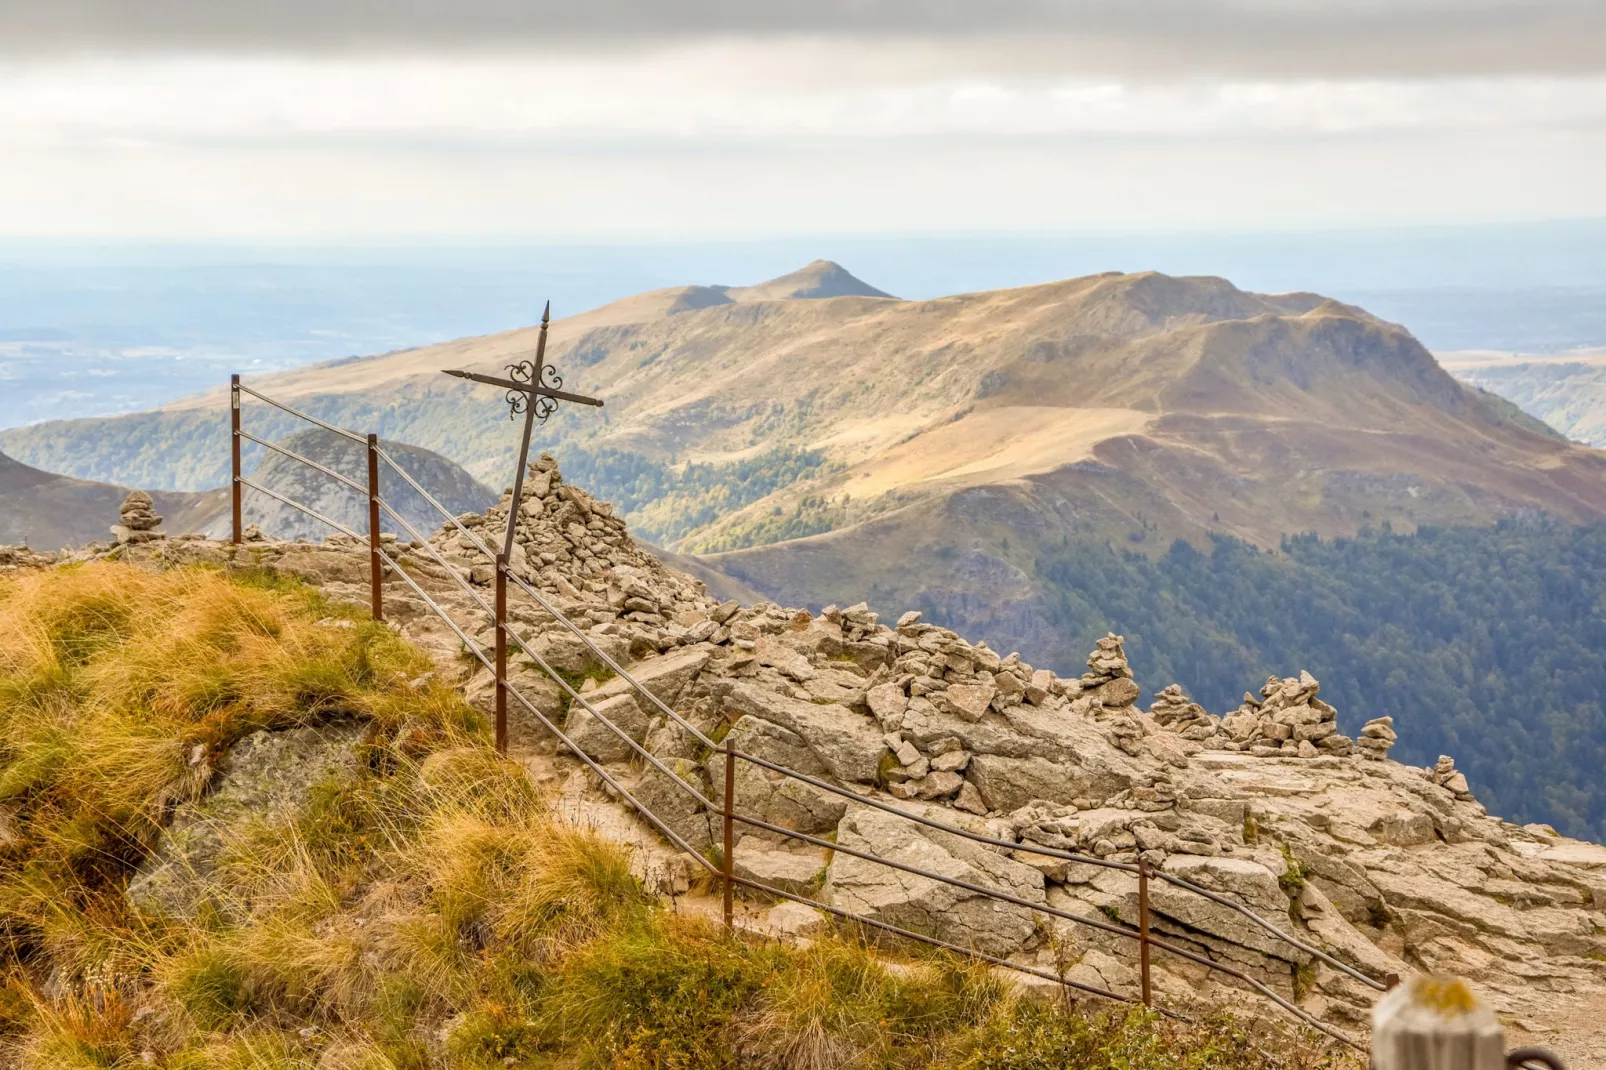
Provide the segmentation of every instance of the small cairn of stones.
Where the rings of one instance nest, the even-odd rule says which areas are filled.
[[[1393,720],[1391,716],[1384,716],[1369,720],[1363,727],[1360,736],[1354,741],[1362,756],[1371,759],[1384,760],[1398,736],[1392,727]],[[1440,762],[1450,761],[1447,757],[1441,757]]]
[[[1459,800],[1469,801],[1473,799],[1466,776],[1456,769],[1453,758],[1447,755],[1440,755],[1435,765],[1429,772],[1429,778],[1436,784],[1452,792]]]
[[[1120,709],[1132,706],[1141,693],[1124,652],[1124,637],[1111,633],[1096,641],[1096,647],[1087,660],[1088,671],[1080,679],[1080,696],[1098,699],[1105,709]]]
[[[1188,698],[1179,684],[1172,683],[1156,694],[1149,712],[1151,716],[1160,727],[1181,735],[1185,738],[1201,742],[1209,741],[1220,732],[1221,719],[1210,714],[1199,704]]]
[[[161,524],[163,518],[154,512],[152,496],[145,491],[135,490],[129,494],[120,507],[120,523],[110,526],[110,531],[118,545],[135,544],[164,539],[166,535],[156,530]]]
[[[1320,683],[1303,669],[1299,676],[1282,679],[1270,677],[1261,689],[1259,698],[1246,693],[1240,708],[1224,717],[1220,726],[1229,738],[1222,746],[1226,749],[1246,751],[1257,756],[1300,757],[1312,758],[1327,755],[1348,755],[1354,741],[1338,733],[1337,710],[1317,698]]]

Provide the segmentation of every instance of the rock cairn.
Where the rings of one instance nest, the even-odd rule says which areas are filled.
[[[1179,734],[1188,739],[1203,742],[1213,739],[1220,731],[1221,719],[1210,714],[1200,705],[1187,697],[1179,684],[1172,683],[1156,694],[1149,712],[1151,716],[1160,727]]]
[[[1473,798],[1469,784],[1464,774],[1456,769],[1453,758],[1448,755],[1440,755],[1435,765],[1429,772],[1429,778],[1436,784],[1448,790],[1459,800],[1470,802]]]
[[[509,571],[554,600],[576,623],[588,628],[612,654],[635,656],[711,639],[735,610],[734,601],[720,614],[700,583],[686,575],[665,569],[657,558],[637,547],[609,503],[594,500],[586,491],[565,482],[553,457],[545,453],[530,464],[519,502]],[[447,525],[429,540],[441,557],[480,587],[494,583],[494,566],[455,525]],[[457,522],[494,552],[500,548],[509,510],[515,508],[510,487],[485,514],[466,513]],[[407,564],[429,569],[433,562],[410,549]],[[559,663],[578,659],[559,652]]]
[[[110,531],[118,545],[135,544],[163,539],[165,535],[157,530],[164,519],[154,512],[152,496],[145,491],[135,490],[129,494],[120,507],[120,523],[110,526]]]
[[[1392,726],[1393,722],[1391,715],[1370,719],[1362,728],[1360,736],[1355,743],[1362,757],[1378,760],[1386,759],[1389,751],[1398,737]]]
[[[1080,694],[1096,699],[1107,709],[1119,709],[1133,706],[1141,693],[1124,652],[1124,637],[1111,633],[1096,641],[1096,647],[1087,660],[1088,671],[1080,677]]]
[[[1310,673],[1302,670],[1299,676],[1280,679],[1273,676],[1261,687],[1259,698],[1245,692],[1242,706],[1222,719],[1221,728],[1227,739],[1219,744],[1223,749],[1246,751],[1257,756],[1314,758],[1324,755],[1348,755],[1354,742],[1338,732],[1336,709],[1317,698],[1319,683]]]

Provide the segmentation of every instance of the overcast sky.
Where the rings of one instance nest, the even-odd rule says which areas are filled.
[[[1026,3],[706,0],[702,3],[322,0],[0,0],[0,234],[324,238],[420,235],[627,239],[895,232],[1247,230],[1606,216],[1606,0],[1206,0]]]

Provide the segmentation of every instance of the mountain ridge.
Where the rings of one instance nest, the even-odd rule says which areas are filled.
[[[750,287],[692,287],[655,291],[552,322],[548,356],[570,388],[605,395],[605,410],[567,412],[541,430],[536,445],[596,459],[595,485],[616,497],[633,497],[608,479],[646,480],[671,500],[693,473],[801,456],[709,521],[656,520],[645,533],[676,551],[734,552],[856,526],[900,511],[918,499],[994,486],[1025,486],[1075,503],[1076,524],[1118,537],[1150,532],[1199,540],[1214,532],[1273,546],[1286,532],[1351,533],[1364,523],[1481,523],[1535,509],[1578,522],[1606,516],[1606,470],[1601,455],[1554,440],[1454,380],[1404,328],[1315,293],[1255,294],[1219,278],[1113,273],[917,302],[887,297],[830,262]],[[368,429],[466,460],[469,472],[502,483],[516,436],[488,394],[438,374],[450,366],[493,372],[533,351],[537,331],[521,330],[280,373],[253,384],[337,424]],[[221,392],[145,414],[0,433],[0,442],[33,462],[81,472],[121,464],[145,481],[197,482],[224,461]],[[281,417],[254,407],[246,419],[277,431]]]

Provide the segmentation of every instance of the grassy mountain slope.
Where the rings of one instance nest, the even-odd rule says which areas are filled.
[[[206,571],[149,572],[103,563],[0,580],[0,1065],[28,1070],[81,1070],[150,1065],[180,1070],[490,1070],[503,1067],[1020,1067],[1118,1065],[1136,1070],[1311,1070],[1348,1064],[1229,1016],[1186,1022],[1015,1001],[996,975],[946,957],[909,958],[824,933],[804,950],[766,940],[730,939],[710,924],[659,906],[634,879],[624,850],[554,816],[520,764],[496,756],[475,716],[419,653],[386,628],[291,583]],[[216,867],[199,875],[196,907],[179,913],[127,892],[163,825],[223,780],[230,791],[245,771],[232,763],[266,739],[321,738],[357,741],[356,755],[303,791],[272,793],[273,805],[241,808],[220,831]]]

